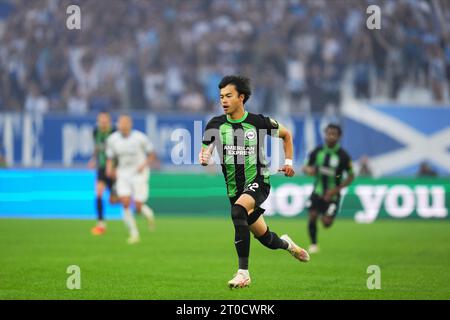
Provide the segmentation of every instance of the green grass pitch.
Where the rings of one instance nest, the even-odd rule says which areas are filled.
[[[252,282],[250,288],[230,290],[226,285],[237,269],[232,222],[226,218],[167,216],[157,218],[157,230],[153,233],[147,232],[143,217],[138,218],[142,241],[132,246],[126,244],[127,233],[122,221],[109,221],[106,235],[95,237],[89,233],[94,221],[78,220],[54,220],[0,219],[0,299],[147,299],[151,300],[180,299],[276,299],[450,299],[450,221],[381,220],[369,225],[362,225],[341,218],[330,230],[319,229],[320,253],[312,256],[310,263],[300,263],[283,250],[268,250],[253,238],[251,244],[250,267]],[[271,229],[279,234],[287,233],[300,245],[307,246],[306,219],[265,218]],[[367,267],[377,264],[381,270],[381,290],[367,290]],[[66,289],[68,265],[78,265],[81,270],[81,290]]]

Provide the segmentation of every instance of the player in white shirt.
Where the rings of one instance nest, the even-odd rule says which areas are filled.
[[[139,131],[132,129],[132,120],[130,116],[126,115],[121,115],[118,120],[118,130],[109,136],[107,140],[106,153],[108,159],[106,169],[107,175],[111,177],[114,173],[113,166],[113,158],[118,160],[115,172],[117,194],[121,201],[123,208],[123,219],[129,230],[130,234],[127,242],[131,244],[139,242],[139,234],[133,214],[130,209],[131,201],[134,201],[136,211],[141,212],[145,216],[149,223],[149,228],[154,230],[154,213],[146,204],[148,197],[149,190],[148,182],[150,170],[149,169],[150,164],[156,159],[156,155],[154,151],[153,146],[145,134]]]

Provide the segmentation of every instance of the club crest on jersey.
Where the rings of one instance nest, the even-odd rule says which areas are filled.
[[[331,167],[336,168],[339,164],[339,158],[335,157],[331,157],[330,160],[329,164],[330,164]]]
[[[256,137],[256,131],[252,129],[250,130],[249,130],[245,132],[245,136],[247,140],[254,140]]]

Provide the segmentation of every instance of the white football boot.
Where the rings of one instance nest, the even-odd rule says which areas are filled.
[[[140,242],[140,238],[138,234],[137,236],[131,236],[127,239],[127,243],[131,245],[134,244],[136,244]]]
[[[239,269],[237,273],[235,274],[233,279],[232,279],[228,282],[228,286],[231,288],[243,288],[249,286],[249,285],[251,281],[248,270],[245,270]]]
[[[288,242],[289,246],[287,250],[297,259],[302,262],[307,262],[311,259],[307,251],[296,244],[293,241],[288,235],[283,235],[279,238]]]

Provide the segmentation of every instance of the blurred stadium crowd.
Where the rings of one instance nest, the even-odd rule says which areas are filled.
[[[212,112],[217,102],[217,83],[224,74],[239,73],[248,75],[253,79],[254,95],[249,102],[257,111],[272,112],[283,104],[291,113],[320,112],[330,109],[338,110],[345,89],[358,99],[400,101],[407,99],[421,100],[410,93],[420,93],[424,103],[445,103],[449,101],[450,67],[450,27],[450,2],[442,0],[409,0],[375,1],[353,0],[308,1],[286,0],[251,0],[125,1],[7,0],[0,3],[0,111],[59,111],[77,114],[104,109],[173,112]],[[67,30],[66,25],[66,7],[77,3],[81,8],[82,30]],[[366,26],[366,7],[375,3],[381,7],[381,30],[368,30]]]

